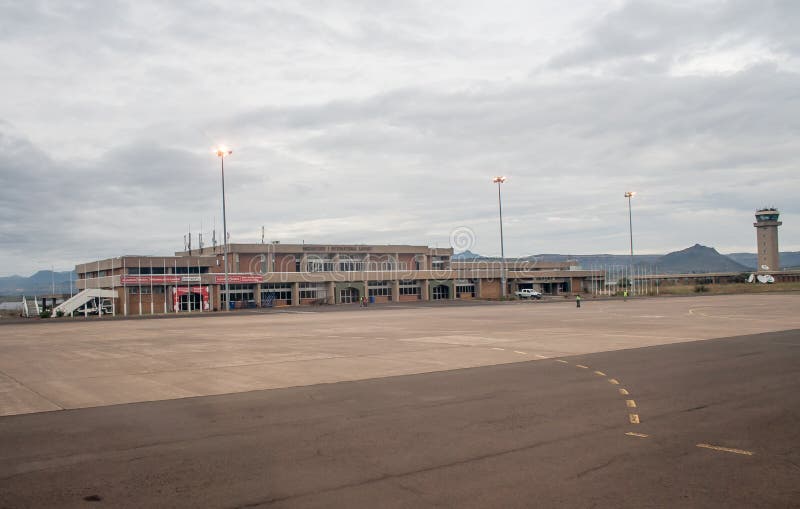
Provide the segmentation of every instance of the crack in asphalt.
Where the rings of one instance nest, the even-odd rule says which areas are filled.
[[[518,447],[487,453],[449,462],[397,473],[385,473],[357,481],[352,482],[302,493],[298,493],[264,499],[248,503],[232,506],[231,509],[247,509],[271,505],[276,503],[349,489],[394,479],[403,479],[416,475],[460,466],[530,450],[591,435],[595,433],[619,428],[619,426],[607,426],[542,442],[538,442]],[[611,462],[615,461],[614,457]]]
[[[589,468],[577,473],[574,477],[575,479],[579,479],[589,474],[606,468],[616,461],[619,457],[613,457],[607,461],[594,467]]]

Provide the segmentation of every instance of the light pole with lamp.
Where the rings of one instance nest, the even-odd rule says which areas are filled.
[[[635,293],[635,286],[633,280],[633,266],[634,264],[632,228],[632,217],[631,198],[636,195],[636,191],[626,191],[623,196],[628,199],[629,217],[630,250],[629,277],[629,283],[631,287],[632,292],[631,293],[633,296]]]
[[[227,239],[226,216],[225,186],[224,171],[224,158],[232,154],[232,150],[224,146],[219,146],[214,153],[220,158],[221,164],[222,195],[223,217],[223,240],[224,246],[223,251],[224,273],[225,294],[224,305],[224,311],[229,311],[229,302],[230,298],[229,289],[228,266],[228,254]]]
[[[494,177],[493,182],[498,185],[498,199],[499,211],[500,233],[501,255],[501,276],[502,298],[505,300],[507,293],[506,284],[507,286],[506,277],[504,247],[503,230],[502,209],[501,188],[501,184],[505,183],[507,179],[503,176]]]

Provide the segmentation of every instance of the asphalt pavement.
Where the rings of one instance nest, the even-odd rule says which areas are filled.
[[[45,507],[542,507],[799,507],[800,500],[800,330],[786,331],[457,370],[299,387],[0,417],[0,508]]]

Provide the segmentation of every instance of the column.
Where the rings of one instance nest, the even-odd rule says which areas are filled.
[[[429,287],[429,280],[425,279],[421,281],[421,290],[422,300],[425,301],[430,300]]]
[[[296,282],[292,283],[292,306],[299,306],[300,302],[300,298],[299,294],[300,290],[300,284],[299,282]]]
[[[400,300],[400,281],[396,279],[392,281],[392,301],[395,302],[399,302]]]
[[[263,305],[261,295],[262,295],[261,291],[262,287],[261,283],[257,283],[255,287],[255,289],[254,300],[258,303],[257,307],[262,307]]]

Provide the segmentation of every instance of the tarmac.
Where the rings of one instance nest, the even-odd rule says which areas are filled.
[[[17,323],[0,325],[0,416],[194,397],[406,375],[551,359],[559,357],[800,328],[800,294],[771,294],[616,300],[585,300],[579,310],[572,301],[550,302],[475,303],[471,305],[391,305],[366,308],[336,307],[337,312],[319,312],[313,309],[293,308],[271,313],[217,313],[186,319],[169,317],[149,320],[75,320],[46,323]]]
[[[485,508],[688,507],[721,508],[797,507],[800,500],[800,331],[794,330],[430,373],[224,395],[0,417],[0,507],[231,508],[417,508],[422,507]]]

